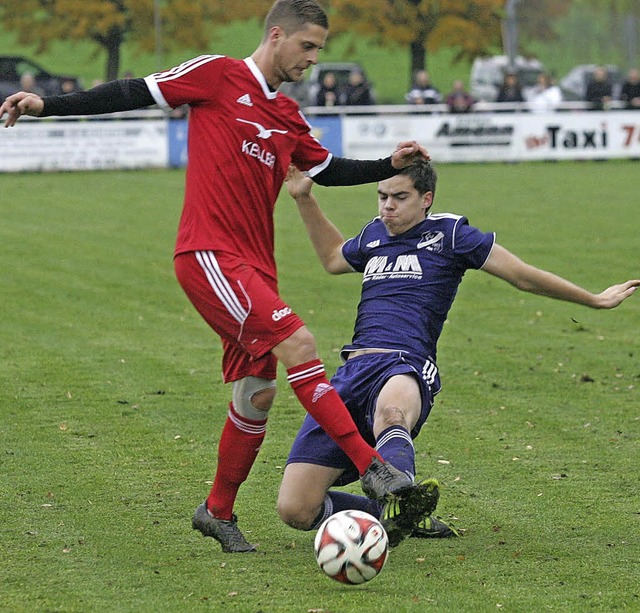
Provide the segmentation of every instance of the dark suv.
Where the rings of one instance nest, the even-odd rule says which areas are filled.
[[[21,85],[21,79],[24,74],[29,73],[34,77],[36,89],[44,95],[56,95],[81,89],[79,78],[63,75],[53,75],[34,62],[22,56],[12,56],[0,55],[0,101],[9,95],[23,89]]]

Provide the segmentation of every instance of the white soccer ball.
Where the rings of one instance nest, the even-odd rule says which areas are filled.
[[[321,569],[331,578],[342,583],[351,584],[359,584],[369,581],[378,575],[386,563],[389,550],[388,537],[380,521],[368,513],[356,510],[345,510],[330,516],[319,528],[314,541],[316,560]]]

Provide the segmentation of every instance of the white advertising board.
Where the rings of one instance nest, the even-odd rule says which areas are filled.
[[[565,112],[539,114],[519,113],[487,113],[387,116],[344,116],[342,129],[344,157],[375,159],[388,156],[399,141],[415,139],[426,146],[435,162],[531,161],[536,160],[570,160],[625,158],[640,158],[640,112],[628,111],[594,112]]]
[[[120,169],[168,166],[167,120],[133,120],[111,121],[99,120],[77,121],[23,121],[8,129],[0,129],[0,171],[35,171]]]
[[[526,113],[415,114],[389,114],[345,115],[329,118],[332,123],[324,127],[334,140],[326,143],[335,154],[345,157],[371,159],[386,157],[401,140],[417,140],[426,145],[434,162],[484,162],[640,158],[640,111],[617,111],[605,112],[572,111],[540,114]],[[179,141],[184,155],[171,161],[170,150],[176,158],[176,136],[171,137],[168,119],[96,119],[75,121],[23,120],[11,129],[0,129],[0,172],[118,169],[181,166],[186,161],[186,141]]]

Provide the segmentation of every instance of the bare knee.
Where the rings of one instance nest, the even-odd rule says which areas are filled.
[[[393,426],[399,426],[409,430],[409,426],[405,410],[396,406],[386,406],[377,408],[375,416],[375,422],[380,431]]]
[[[335,470],[320,466],[293,462],[286,466],[278,494],[277,511],[281,520],[290,527],[300,530],[311,530],[323,506],[328,487],[335,479],[334,474]]]
[[[278,498],[277,511],[280,518],[286,525],[298,530],[311,530],[315,519],[319,514],[321,504],[317,509],[304,504],[304,501],[289,499]]]
[[[318,465],[295,461],[287,464],[283,476],[278,495],[277,510],[279,516],[283,522],[293,528],[300,530],[309,530],[315,528],[315,522],[323,509],[328,490],[343,471]]]

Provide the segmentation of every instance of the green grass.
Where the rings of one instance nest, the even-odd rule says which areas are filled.
[[[615,311],[595,311],[522,293],[480,271],[467,273],[441,340],[440,360],[444,389],[417,445],[419,471],[443,483],[439,513],[456,516],[466,536],[448,542],[408,540],[392,552],[386,570],[372,583],[350,589],[330,581],[317,569],[312,552],[313,535],[284,527],[274,511],[277,490],[288,448],[303,414],[282,376],[266,442],[236,505],[241,525],[263,553],[255,556],[226,555],[190,528],[191,513],[207,494],[230,391],[219,380],[219,343],[188,303],[173,277],[171,255],[182,195],[183,172],[159,171],[3,175],[2,179],[0,368],[0,611],[238,611],[245,612],[494,611],[636,611],[640,608],[637,481],[640,453],[638,331],[640,304],[635,296]],[[635,230],[640,223],[635,184],[637,162],[441,166],[436,209],[466,214],[476,226],[497,231],[499,242],[528,260],[596,290],[638,275]],[[315,261],[291,201],[284,197],[277,210],[277,248],[282,292],[314,332],[329,371],[338,365],[337,349],[349,338],[359,287],[358,274],[331,278]],[[349,236],[376,211],[373,186],[316,190],[326,210]]]

